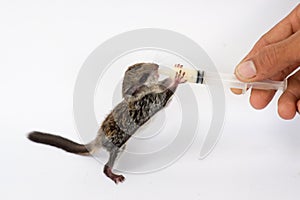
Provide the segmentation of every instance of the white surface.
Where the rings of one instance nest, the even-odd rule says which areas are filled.
[[[227,114],[222,137],[212,154],[204,160],[197,160],[199,153],[199,138],[181,159],[169,167],[156,173],[139,175],[125,174],[127,178],[126,182],[116,186],[102,174],[102,166],[92,159],[69,154],[57,149],[31,143],[26,138],[26,133],[35,130],[59,133],[64,136],[79,141],[73,125],[72,105],[72,97],[75,80],[81,65],[92,50],[104,41],[119,33],[137,28],[152,27],[174,30],[189,37],[201,45],[207,52],[221,72],[231,73],[235,66],[250,49],[256,40],[294,8],[298,1],[269,0],[265,1],[177,1],[109,1],[110,3],[98,1],[34,1],[0,1],[0,20],[1,28],[0,39],[1,69],[0,80],[1,102],[0,107],[1,133],[0,137],[1,143],[0,149],[2,153],[0,177],[0,199],[73,199],[133,199],[142,197],[144,199],[203,199],[207,200],[222,199],[284,199],[293,200],[300,198],[300,154],[299,115],[292,121],[281,120],[276,113],[276,99],[265,110],[257,111],[251,108],[248,103],[248,96],[235,96],[227,92]],[[205,105],[210,103],[204,93],[203,112],[208,112]],[[201,121],[204,125],[209,121],[202,116]]]

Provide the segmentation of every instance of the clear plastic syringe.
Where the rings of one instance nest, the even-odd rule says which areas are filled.
[[[188,82],[192,83],[203,84],[211,84],[223,82],[221,83],[226,87],[240,89],[244,92],[246,92],[248,88],[252,88],[264,90],[280,90],[284,91],[285,90],[287,86],[287,82],[286,80],[282,81],[277,81],[267,80],[256,82],[242,82],[237,79],[234,74],[225,74],[214,72],[208,72],[199,70],[183,68],[170,68],[162,66],[160,66],[159,70],[159,74],[162,74],[167,76],[174,77],[176,73],[180,70],[181,70],[186,73],[185,74],[185,78]]]

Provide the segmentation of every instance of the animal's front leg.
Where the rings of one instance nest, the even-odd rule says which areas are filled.
[[[163,80],[158,83],[159,85],[160,86],[164,89],[170,86],[171,85],[173,81],[172,78],[167,78]]]
[[[188,80],[184,79],[185,73],[184,71],[183,73],[181,69],[178,72],[177,71],[174,79],[173,82],[168,89],[172,91],[174,93],[178,85],[179,84],[184,83]],[[178,68],[182,68],[182,65],[178,64],[174,66]]]
[[[171,85],[167,88],[165,92],[166,96],[164,98],[165,104],[163,105],[167,105],[170,99],[173,95],[175,92],[177,88],[180,83],[184,83],[187,81],[184,78],[185,74],[186,73],[181,71],[183,70],[179,70],[176,74]],[[183,68],[182,67],[182,65],[175,65],[175,67]]]

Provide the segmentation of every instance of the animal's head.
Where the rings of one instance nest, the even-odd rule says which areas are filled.
[[[138,63],[129,67],[125,73],[124,80],[123,78],[122,93],[123,97],[126,95],[131,95],[135,90],[136,89],[143,85],[150,85],[156,83],[157,83],[159,77],[158,70],[159,65],[158,65],[154,63]]]

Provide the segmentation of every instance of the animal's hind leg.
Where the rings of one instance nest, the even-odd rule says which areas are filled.
[[[109,161],[105,164],[103,172],[105,173],[105,175],[111,179],[117,184],[120,182],[122,182],[126,179],[125,178],[123,175],[119,175],[112,172],[113,166],[117,157],[120,152],[121,151],[117,148],[115,148],[111,150],[109,157]]]

